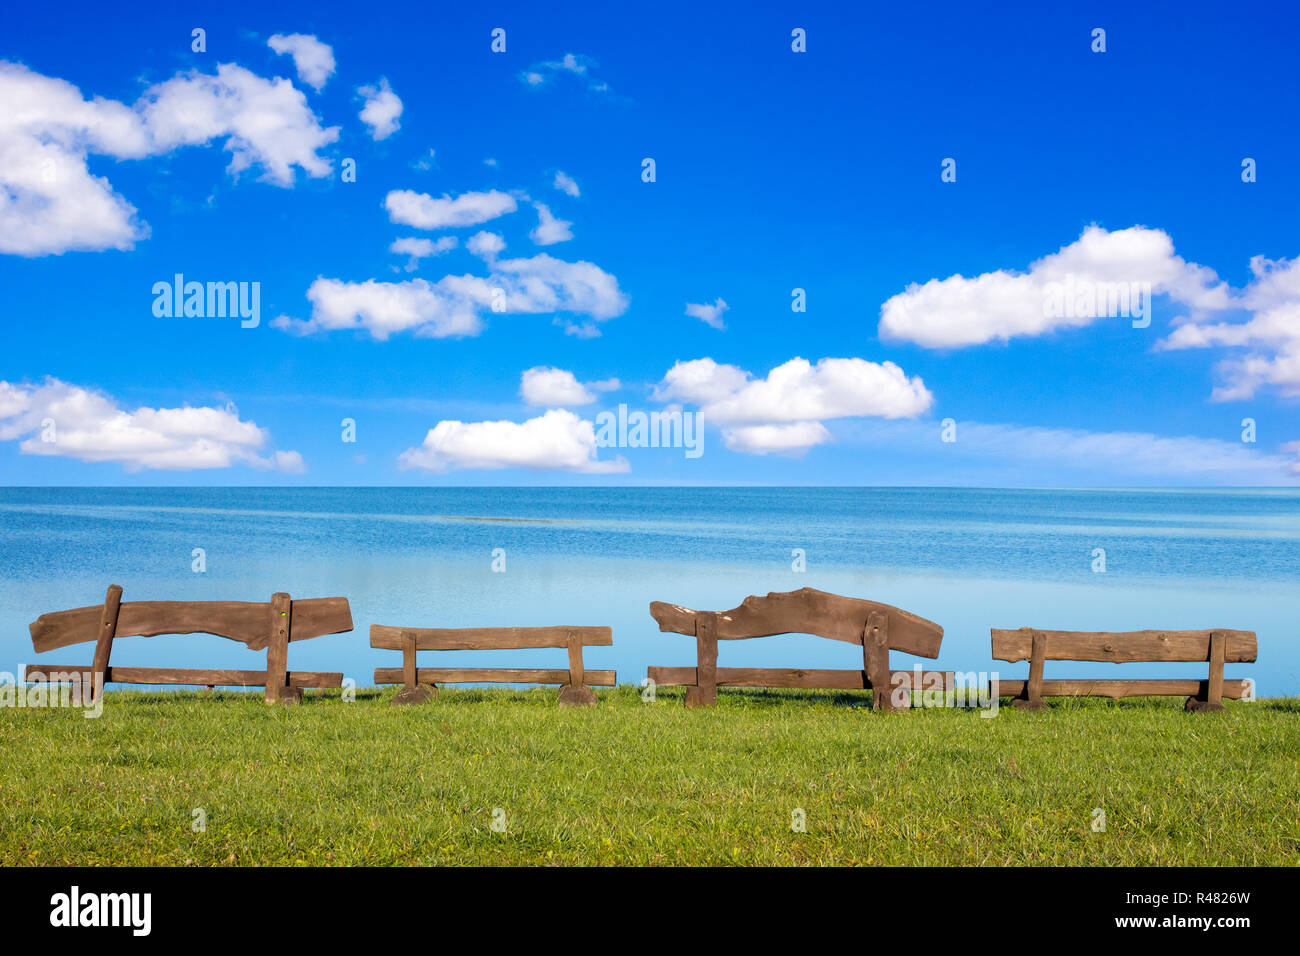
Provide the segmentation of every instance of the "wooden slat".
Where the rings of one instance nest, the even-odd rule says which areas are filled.
[[[870,613],[877,611],[888,615],[891,648],[931,659],[938,656],[943,630],[939,625],[906,611],[881,603],[838,595],[810,588],[790,592],[772,592],[765,596],[749,596],[739,607],[719,613],[717,637],[723,640],[744,639],[790,633],[804,633],[861,645],[864,625]],[[665,602],[651,602],[650,612],[662,631],[695,636],[697,611]]]
[[[370,647],[395,650],[402,649],[402,634],[406,632],[414,633],[418,650],[476,650],[568,647],[570,634],[576,635],[584,646],[608,646],[613,644],[612,628],[605,626],[563,626],[484,628],[415,628],[374,624],[370,629]]]
[[[261,687],[266,685],[267,674],[266,670],[247,670],[183,668],[125,667],[108,666],[105,683],[175,685]],[[88,679],[93,672],[93,666],[43,664],[26,666],[26,680],[41,682],[56,674],[62,682],[78,679]],[[343,673],[290,671],[288,675],[288,687],[335,688],[342,686]]]
[[[417,675],[420,684],[469,683],[513,683],[566,685],[570,680],[570,672],[566,669],[447,668],[418,668]],[[587,686],[616,686],[616,672],[611,670],[586,670],[584,681]],[[373,679],[376,684],[399,684],[403,682],[403,672],[401,667],[375,668]]]
[[[1065,679],[1061,680],[1043,680],[1041,687],[1041,697],[1091,696],[1115,699],[1146,696],[1202,696],[1208,691],[1208,681],[1193,679]],[[1246,696],[1248,680],[1223,680],[1222,697],[1230,699],[1240,699]],[[1000,680],[999,685],[999,697],[1020,697],[1024,692],[1026,682],[1021,680]]]
[[[268,637],[265,621],[270,606],[265,602],[213,602],[141,601],[121,603],[116,631],[116,637],[208,633],[245,643],[252,650],[264,650]],[[96,641],[103,605],[87,607],[42,614],[29,628],[35,650],[39,653],[79,643]],[[294,600],[292,609],[293,627],[290,638],[294,641],[350,631],[353,626],[349,605],[345,596]]]
[[[1089,632],[1059,631],[1024,628],[1016,630],[991,629],[993,655],[995,659],[1009,661],[1029,660],[1032,655],[1032,633],[1042,634],[1046,641],[1046,660],[1105,661],[1119,663],[1136,662],[1209,661],[1211,648],[1211,634],[1217,630],[1225,635],[1225,661],[1229,663],[1256,661],[1257,649],[1256,634],[1251,631],[1227,629],[1187,630],[1149,630],[1126,632]]]
[[[323,598],[298,599],[292,600],[290,642],[299,641],[333,634],[351,632],[354,626],[347,597],[327,597]]]
[[[718,667],[716,671],[716,684],[720,686],[743,687],[765,687],[844,690],[871,688],[864,670],[776,668],[750,668]],[[915,672],[911,670],[892,670],[890,674],[891,682],[915,690],[925,690],[936,678],[942,681],[942,688],[947,690],[955,687],[955,673],[951,671],[922,671],[922,683],[915,683]],[[647,675],[658,686],[692,686],[696,684],[697,669],[693,667],[674,667],[652,666],[647,669]]]

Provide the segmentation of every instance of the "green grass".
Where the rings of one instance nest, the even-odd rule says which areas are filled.
[[[88,721],[77,710],[0,710],[0,864],[1042,864],[1296,864],[1300,856],[1300,700],[1231,703],[1223,714],[1186,714],[1179,700],[1054,701],[1047,712],[1028,714],[1004,706],[994,720],[966,710],[934,709],[889,715],[870,711],[868,694],[722,691],[716,708],[686,712],[679,692],[663,689],[653,705],[623,686],[589,709],[557,709],[554,691],[446,690],[427,706],[389,708],[392,691],[359,691],[356,702],[309,696],[301,705],[268,707],[256,695],[110,692],[102,718]],[[206,811],[207,832],[192,832],[193,809]],[[1105,810],[1106,832],[1092,832],[1093,808]],[[493,808],[504,809],[506,832],[492,832]],[[795,808],[806,813],[806,833],[791,832]]]

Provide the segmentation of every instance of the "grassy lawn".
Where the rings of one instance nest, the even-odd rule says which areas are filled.
[[[868,693],[721,691],[717,708],[687,712],[678,691],[661,689],[656,703],[643,703],[636,688],[602,692],[596,708],[559,710],[554,691],[446,690],[424,707],[389,708],[392,691],[360,691],[353,703],[325,694],[293,707],[267,707],[256,694],[109,693],[102,718],[89,721],[78,710],[0,710],[0,864],[1031,864],[1295,864],[1300,861],[1300,700],[1231,703],[1223,714],[1186,714],[1177,700],[1053,701],[1048,712],[1027,715],[1004,706],[993,720],[965,710],[935,709],[888,715],[871,712]],[[1105,832],[1092,832],[1094,807],[1105,810]],[[807,832],[792,832],[794,810],[804,810]],[[192,831],[196,807],[206,813],[206,832]],[[505,832],[492,830],[494,809],[504,810]]]

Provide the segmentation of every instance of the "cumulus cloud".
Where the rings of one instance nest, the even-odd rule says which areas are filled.
[[[268,40],[268,45],[276,54],[283,55],[288,54],[292,57],[299,79],[319,92],[335,71],[336,64],[332,48],[319,40],[314,35],[300,34],[274,34]]]
[[[443,472],[454,469],[490,470],[507,468],[603,474],[628,472],[630,466],[624,457],[603,461],[598,459],[594,424],[567,410],[554,409],[522,423],[506,421],[463,422],[459,421],[442,421],[429,431],[421,445],[407,449],[399,458],[401,467]]]
[[[491,260],[502,252],[505,247],[505,241],[501,235],[486,231],[480,231],[470,238],[467,243],[467,247],[471,253],[487,260]]]
[[[233,177],[255,165],[263,169],[262,179],[280,186],[293,185],[296,166],[314,178],[328,176],[332,165],[317,152],[338,138],[338,127],[322,128],[302,93],[286,78],[264,79],[234,64],[219,64],[215,75],[189,71],[148,88],[133,106],[98,97],[87,100],[73,84],[32,71],[19,64],[0,61],[0,224],[0,253],[37,256],[80,250],[128,249],[149,234],[133,206],[116,192],[105,177],[91,175],[86,163],[90,154],[133,160],[220,140],[231,155],[228,171]]]
[[[405,271],[416,271],[422,259],[442,255],[458,246],[458,241],[454,236],[439,237],[436,241],[426,238],[410,237],[398,238],[390,246],[390,252],[410,256]]]
[[[338,138],[338,127],[321,129],[302,92],[283,78],[266,80],[234,64],[221,64],[215,76],[192,71],[150,88],[137,106],[159,150],[166,151],[182,146],[199,145],[225,136],[224,148],[232,154],[228,170],[233,176],[255,165],[264,168],[263,179],[285,187],[293,184],[295,165],[316,179],[331,174],[331,163],[316,152]]]
[[[367,330],[374,339],[383,340],[396,333],[408,331],[427,337],[473,336],[481,332],[486,314],[531,314],[570,312],[603,321],[623,313],[629,303],[614,277],[588,261],[566,262],[542,253],[531,258],[493,260],[489,276],[449,275],[434,283],[419,278],[397,283],[370,281],[355,283],[318,277],[306,294],[314,309],[309,321],[280,316],[271,323],[276,327],[300,334],[339,329]]]
[[[391,222],[428,230],[476,225],[515,211],[517,207],[515,198],[506,193],[495,190],[484,192],[466,192],[454,198],[447,194],[440,198],[409,190],[394,190],[385,196],[385,206]]]
[[[1163,231],[1138,226],[1112,232],[1092,224],[1078,240],[1031,264],[1027,272],[1000,270],[969,278],[958,275],[911,285],[882,304],[879,330],[882,339],[912,342],[930,348],[962,347],[1021,336],[1038,336],[1063,328],[1086,326],[1115,312],[1108,295],[1149,286],[1152,294],[1164,294],[1197,313],[1226,307],[1229,291],[1212,270],[1176,256],[1171,238]]]
[[[857,358],[825,358],[814,364],[797,357],[771,370],[766,378],[756,379],[743,369],[704,358],[676,363],[653,392],[657,400],[678,400],[698,405],[706,422],[723,426],[724,443],[733,450],[756,454],[775,453],[797,454],[831,439],[821,420],[868,416],[892,419],[916,417],[931,408],[933,397],[919,377],[910,378],[893,362],[876,363]]]
[[[1077,241],[1032,264],[1026,274],[1000,270],[968,279],[959,275],[911,286],[883,303],[879,329],[881,338],[914,342],[926,347],[959,347],[1089,325],[1115,313],[1115,292],[1123,303],[1123,286],[1136,284],[1148,287],[1151,295],[1164,295],[1186,312],[1173,320],[1174,330],[1156,345],[1159,350],[1226,348],[1235,353],[1215,363],[1218,381],[1211,395],[1213,401],[1247,400],[1268,387],[1287,397],[1300,396],[1300,259],[1270,259],[1258,254],[1250,260],[1251,280],[1240,290],[1231,289],[1212,269],[1177,257],[1172,240],[1164,231],[1138,227],[1111,232],[1095,225],[1088,227]]]
[[[722,319],[722,314],[729,310],[729,305],[719,296],[713,305],[688,303],[685,308],[685,315],[699,319],[714,329],[721,330],[725,329],[725,325]]]
[[[620,381],[616,378],[582,384],[571,371],[551,367],[537,366],[524,371],[521,376],[520,394],[528,405],[548,407],[577,406],[589,404],[597,400],[597,392],[612,391],[621,387]]]
[[[555,177],[553,185],[555,189],[561,191],[574,198],[580,197],[580,190],[578,185],[575,180],[562,171],[557,171]]]
[[[381,78],[377,85],[370,85],[359,87],[357,92],[363,97],[364,103],[359,115],[363,123],[370,127],[371,136],[376,141],[386,139],[400,128],[399,120],[404,108],[401,100],[392,90],[386,78]]]
[[[538,225],[528,234],[535,244],[545,246],[567,241],[574,237],[571,228],[572,222],[557,219],[551,212],[547,205],[540,203],[534,203],[539,217]]]
[[[222,407],[138,408],[131,412],[120,408],[109,395],[49,378],[39,385],[18,385],[0,381],[0,441],[19,441],[19,449],[26,454],[75,458],[87,462],[118,462],[131,472],[143,469],[182,470],[224,468],[241,463],[260,469],[297,473],[304,470],[301,455],[295,451],[275,451],[268,458],[261,453],[269,436],[253,422],[242,421],[234,405]]]
[[[1212,398],[1217,401],[1252,399],[1260,388],[1271,387],[1288,397],[1300,396],[1300,259],[1270,260],[1260,255],[1249,260],[1253,279],[1233,298],[1232,307],[1249,315],[1241,322],[1211,321],[1206,318],[1190,319],[1176,328],[1159,346],[1164,349],[1221,347],[1248,351],[1218,363],[1217,370],[1221,382],[1213,391]]]

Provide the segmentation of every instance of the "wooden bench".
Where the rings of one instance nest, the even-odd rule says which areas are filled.
[[[1151,630],[1128,632],[1083,632],[1044,630],[1025,627],[1017,630],[991,629],[992,658],[1012,662],[1027,660],[1030,664],[1028,680],[1000,680],[1000,696],[1011,696],[1015,707],[1034,710],[1044,707],[1044,696],[1096,696],[1116,699],[1133,696],[1187,696],[1186,709],[1190,711],[1222,710],[1221,698],[1240,699],[1247,696],[1250,681],[1223,679],[1224,663],[1254,662],[1258,654],[1255,632],[1229,629],[1167,631]],[[1106,661],[1114,663],[1143,662],[1209,662],[1209,679],[1101,679],[1043,680],[1045,660]]]
[[[650,613],[662,631],[696,637],[697,667],[648,667],[647,677],[658,686],[687,686],[685,705],[690,708],[716,704],[718,686],[842,689],[873,689],[872,708],[888,711],[910,707],[910,690],[928,687],[952,689],[954,673],[934,671],[923,673],[921,686],[913,688],[914,672],[890,670],[889,650],[897,650],[927,658],[938,657],[943,631],[938,624],[889,605],[805,588],[796,591],[748,597],[739,607],[723,612],[699,611],[661,602],[651,602]],[[755,638],[791,633],[804,633],[862,646],[863,667],[856,670],[717,667],[718,641]]]
[[[370,647],[403,651],[402,668],[376,668],[373,675],[375,684],[403,684],[392,705],[422,703],[430,700],[440,683],[523,683],[560,685],[558,700],[560,706],[584,706],[596,703],[596,695],[591,686],[616,686],[616,672],[611,670],[588,671],[584,666],[582,652],[583,646],[610,646],[613,642],[611,628],[574,626],[435,629],[371,625]],[[568,669],[417,668],[416,653],[421,650],[472,650],[526,648],[568,648]]]
[[[288,643],[353,630],[350,607],[345,597],[292,600],[287,593],[275,593],[268,603],[213,601],[161,601],[121,602],[122,587],[111,584],[102,605],[45,613],[29,626],[34,647],[38,654],[78,643],[96,643],[91,666],[29,665],[26,672],[27,681],[89,682],[93,685],[100,674],[100,687],[109,683],[215,686],[266,687],[266,702],[300,700],[303,688],[341,688],[343,674],[286,670]],[[119,637],[206,633],[245,643],[251,651],[267,650],[266,670],[127,667],[114,667],[109,664],[113,641]]]

